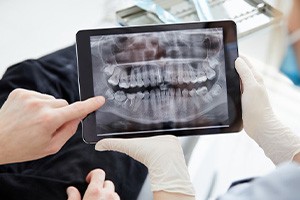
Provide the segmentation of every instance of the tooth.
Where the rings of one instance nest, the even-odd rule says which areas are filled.
[[[114,98],[114,94],[112,90],[110,89],[109,89],[105,92],[105,96],[106,96],[108,100],[113,100]]]
[[[190,79],[192,83],[196,83],[197,81],[196,74],[193,68],[190,66],[189,73]]]
[[[136,68],[134,68],[131,70],[130,79],[130,87],[136,87],[137,86],[136,73],[135,72],[137,71]]]
[[[187,89],[183,89],[182,92],[183,97],[187,98],[189,93]]]
[[[136,95],[135,103],[134,106],[133,111],[137,111],[137,110],[140,106],[142,102],[142,100],[144,96],[145,95],[141,92],[138,92]]]
[[[149,101],[150,95],[148,91],[145,91],[144,93],[144,97],[142,102],[143,104],[143,108],[145,113],[149,113]]]
[[[177,80],[177,67],[173,65],[169,67],[171,67],[170,71],[171,73],[170,72],[171,82],[174,86],[175,85],[178,83]]]
[[[183,82],[185,83],[189,83],[190,81],[189,71],[189,67],[186,63],[183,68]]]
[[[142,87],[144,84],[143,80],[142,79],[142,75],[141,68],[139,68],[138,67],[136,76],[137,80],[137,83],[138,87]]]
[[[199,62],[197,69],[197,82],[202,83],[200,82],[204,82],[208,79],[207,78],[204,71],[203,70],[202,66]]]
[[[126,100],[126,96],[124,92],[122,91],[117,91],[114,95],[115,100],[119,102],[122,102]]]
[[[217,96],[221,93],[222,89],[220,85],[219,84],[215,84],[210,91],[210,92],[213,96]]]
[[[175,93],[175,92],[174,88],[170,88],[169,90],[169,94],[171,99],[174,99]]]
[[[176,103],[177,106],[181,106],[182,104],[182,98],[183,100],[181,90],[180,88],[177,88],[175,92],[175,99],[174,99]]]
[[[108,80],[108,84],[109,82],[110,84],[115,86],[118,85],[119,82],[121,69],[117,67],[116,67],[112,75]]]
[[[208,93],[209,94],[206,94],[203,98],[206,103],[212,102],[213,100],[212,96]]]
[[[150,97],[150,93],[147,91],[145,91],[144,94],[144,99],[149,99]]]
[[[161,103],[161,99],[162,101],[161,96],[161,91],[158,89],[155,90],[157,103],[159,106],[160,108]]]
[[[156,97],[155,92],[156,91],[152,90],[150,92],[150,102],[152,109],[153,112],[156,112],[156,108],[155,110],[156,106]]]
[[[206,95],[208,92],[208,91],[207,87],[203,86],[205,87],[198,88],[196,91],[197,95],[202,96]]]
[[[149,71],[150,83],[152,87],[155,87],[156,85],[155,70],[151,68]]]
[[[114,70],[116,66],[114,65],[109,65],[104,68],[104,72],[108,75],[112,75]]]
[[[169,103],[169,94],[168,90],[163,90],[165,91],[161,91],[161,101],[163,105],[167,103]]]
[[[159,66],[157,66],[156,71],[156,78],[157,84],[159,84],[163,82],[162,77],[162,70],[161,72],[162,68]]]
[[[179,88],[176,89],[175,97],[181,97],[181,89]]]
[[[178,75],[178,83],[181,84],[183,83],[183,65],[182,64],[178,64],[178,71],[177,69]]]
[[[131,102],[127,97],[125,101],[122,105],[122,107],[126,108],[131,105]]]
[[[136,94],[132,94],[129,93],[128,92],[127,97],[130,101],[130,106],[134,105],[135,95]]]
[[[211,80],[216,76],[216,72],[212,69],[209,67],[208,63],[204,63],[206,64],[203,64],[203,68],[206,75],[209,80]]]
[[[164,76],[163,76],[165,84],[166,83],[171,83],[171,73],[173,72],[170,72],[170,68],[169,64],[166,64],[164,68]]]
[[[150,81],[148,75],[149,74],[145,65],[144,67],[143,65],[142,70],[142,77],[144,84],[145,87],[148,87],[150,85]]]
[[[120,77],[119,87],[122,88],[129,88],[128,77],[126,71],[122,71]]]
[[[191,96],[194,103],[199,110],[200,107],[200,103],[198,95],[197,97],[196,89],[191,89],[193,90],[189,91],[190,96]]]
[[[216,68],[216,65],[217,67],[219,63],[217,59],[215,58],[212,58],[208,59],[209,66],[214,69]]]

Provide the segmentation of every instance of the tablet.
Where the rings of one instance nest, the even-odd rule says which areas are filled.
[[[168,134],[179,136],[226,133],[240,131],[242,127],[241,112],[240,80],[233,63],[238,56],[236,24],[232,21],[217,21],[215,22],[205,22],[113,28],[92,30],[82,30],[77,33],[76,38],[80,94],[81,100],[100,95],[106,97],[106,102],[100,109],[86,117],[82,122],[83,138],[86,143],[94,143],[103,138],[110,138],[115,137],[122,138],[141,137]]]

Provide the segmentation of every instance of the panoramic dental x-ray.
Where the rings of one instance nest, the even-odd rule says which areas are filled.
[[[112,35],[92,36],[90,42],[92,59],[94,91],[95,95],[103,95],[106,99],[106,104],[96,112],[97,126],[101,133],[106,134],[134,133],[148,131],[165,131],[185,129],[195,130],[207,127],[218,127],[227,125],[228,115],[226,79],[222,28],[201,29],[136,33],[116,34]]]

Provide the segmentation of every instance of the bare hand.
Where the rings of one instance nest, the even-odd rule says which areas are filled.
[[[103,97],[94,97],[82,102],[77,102],[70,105],[64,100],[60,99],[56,99],[52,96],[28,90],[20,89],[15,89],[9,96],[7,100],[2,107],[0,111],[0,143],[1,149],[0,160],[0,164],[27,161],[41,158],[59,151],[69,138],[75,133],[79,123],[85,116],[101,107],[105,101]]]
[[[87,189],[84,195],[83,200],[120,200],[120,198],[116,192],[115,193],[115,188],[113,183],[111,181],[107,180],[105,182],[105,173],[103,170],[99,169],[95,169],[88,174],[86,180],[89,184]],[[71,186],[67,190],[68,200],[81,200],[81,196],[79,192],[76,188]]]

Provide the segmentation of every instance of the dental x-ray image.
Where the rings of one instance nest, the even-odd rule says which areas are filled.
[[[223,36],[223,28],[209,28],[203,29],[134,33],[90,36],[90,42],[93,71],[94,94],[106,97],[106,104],[96,112],[97,133],[105,135],[115,135],[127,133],[140,133],[152,131],[167,131],[187,129],[195,130],[209,127],[210,128],[228,127],[228,113]]]

